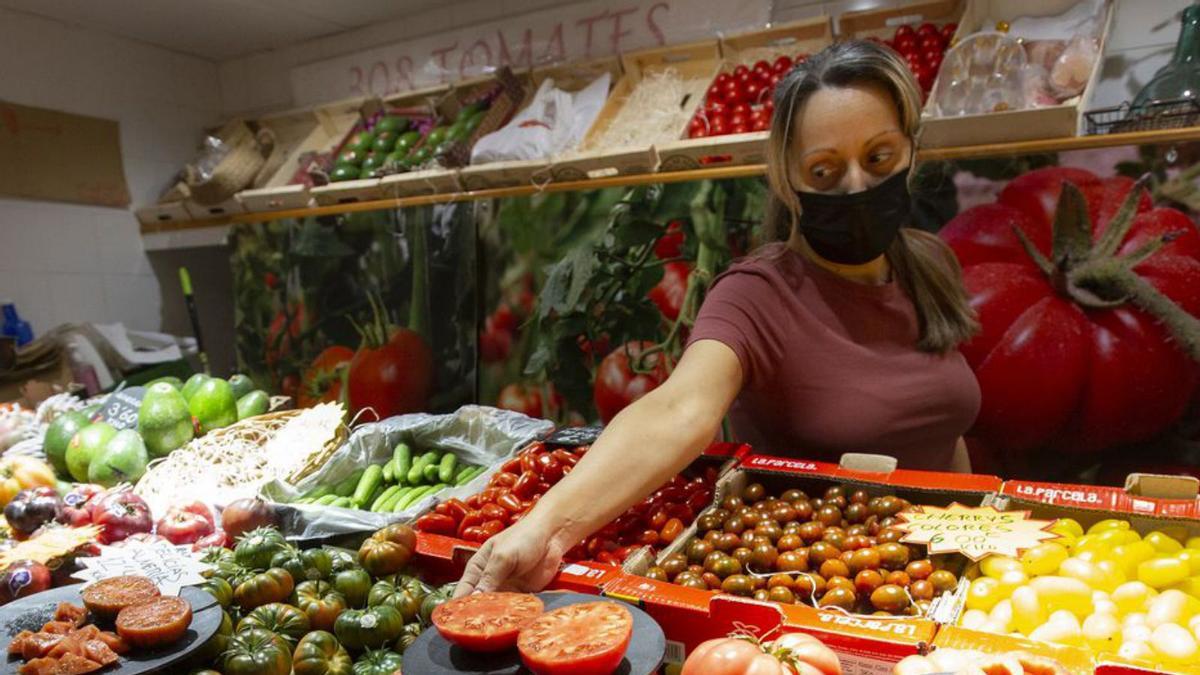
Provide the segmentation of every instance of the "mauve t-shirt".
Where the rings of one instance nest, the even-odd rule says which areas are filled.
[[[980,406],[980,390],[973,374],[958,350],[942,355],[917,350],[919,330],[914,305],[897,282],[873,286],[853,282],[810,262],[783,244],[773,244],[719,276],[705,299],[688,342],[714,339],[728,346],[739,358],[744,376],[743,388],[729,414],[737,439],[772,453],[836,462],[844,452],[876,452],[896,456],[902,469],[948,469],[957,439],[972,425]]]

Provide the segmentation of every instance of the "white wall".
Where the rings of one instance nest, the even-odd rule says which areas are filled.
[[[154,202],[174,173],[190,158],[201,130],[221,120],[220,89],[216,64],[144,44],[0,8],[0,100],[118,120],[124,167],[134,206]],[[161,325],[161,289],[145,252],[132,210],[0,199],[0,298],[11,298],[38,333],[68,321],[121,321],[134,328],[159,329]]]
[[[228,61],[220,64],[220,82],[224,109],[227,114],[250,114],[293,107],[289,74],[293,67],[404,40],[572,3],[568,0],[466,0],[403,19],[324,38],[278,51]],[[1174,15],[1189,4],[1191,0],[1116,0],[1116,9],[1101,81],[1094,99],[1094,106],[1114,105],[1131,98],[1169,58],[1179,30],[1179,24]],[[834,17],[845,12],[893,4],[885,0],[775,0],[772,19],[777,22],[791,21],[823,13]],[[331,98],[339,98],[336,92],[331,92]]]

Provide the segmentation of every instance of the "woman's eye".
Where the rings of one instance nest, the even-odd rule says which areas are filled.
[[[870,154],[868,159],[871,164],[880,164],[891,159],[892,155],[891,151],[878,151]]]

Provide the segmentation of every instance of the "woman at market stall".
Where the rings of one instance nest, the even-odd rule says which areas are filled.
[[[777,453],[836,461],[844,451],[873,451],[897,456],[901,467],[964,471],[970,467],[961,437],[974,421],[980,400],[978,384],[957,348],[978,330],[953,253],[936,236],[905,227],[909,218],[909,173],[918,134],[921,97],[904,60],[889,49],[871,42],[851,41],[831,46],[796,66],[778,86],[768,149],[768,180],[773,198],[769,214],[786,238],[737,263],[716,280],[699,312],[685,352],[667,381],[619,413],[570,474],[548,492],[519,523],[486,542],[469,563],[456,593],[502,589],[541,589],[556,572],[565,551],[607,523],[690,464],[715,437],[728,413],[738,439]]]

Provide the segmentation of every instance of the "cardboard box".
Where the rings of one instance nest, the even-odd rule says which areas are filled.
[[[739,65],[751,66],[758,60],[772,61],[782,55],[794,57],[802,53],[811,53],[821,50],[833,41],[832,25],[829,16],[820,16],[809,19],[777,25],[767,29],[745,33],[720,39],[723,66],[719,72],[729,73]],[[690,139],[685,128],[678,139],[654,145],[659,158],[658,171],[678,171],[695,169],[706,166],[761,164],[766,162],[766,141],[770,132],[763,131]]]
[[[675,649],[687,652],[704,639],[693,639],[695,630],[714,638],[730,631],[734,622],[753,625],[765,631],[780,627],[814,633],[838,652],[848,673],[873,673],[890,670],[890,665],[909,655],[918,653],[932,638],[936,624],[928,618],[859,616],[839,610],[761,602],[635,577],[634,572],[645,572],[648,566],[633,570],[627,566],[625,580],[607,586],[606,594],[617,588],[634,598],[657,619],[678,627],[667,636],[681,645]],[[834,484],[859,487],[872,494],[895,494],[918,504],[944,505],[953,502],[978,505],[990,501],[1002,482],[995,476],[902,470],[871,471],[835,464],[749,453],[741,456],[736,467],[719,480],[712,509],[728,494],[739,494],[749,482],[765,483],[769,495],[786,489],[797,488],[815,496]],[[694,523],[657,557],[658,562],[683,549],[698,534]],[[858,455],[845,458],[843,463],[884,468],[895,465],[891,458]],[[747,607],[770,607],[773,614]],[[748,622],[747,611],[759,618]]]
[[[922,119],[921,146],[926,147],[968,146],[1070,137],[1083,133],[1084,125],[1083,112],[1088,108],[1102,68],[1103,57],[1112,19],[1112,3],[1106,0],[1103,7],[1104,12],[1097,59],[1082,94],[1059,105],[983,114],[948,117],[934,116],[932,103],[927,103]],[[969,0],[965,12],[961,18],[954,41],[959,42],[974,33],[991,27],[982,25],[988,19],[1002,21],[1024,16],[1051,16],[1060,14],[1076,4],[1076,0]],[[934,91],[938,88],[935,80]]]
[[[463,167],[459,175],[463,189],[471,191],[525,185],[544,185],[554,180],[551,157],[537,159],[500,161]],[[610,76],[610,93],[622,77],[621,60],[614,56],[581,63],[573,63],[536,68],[530,72],[530,99],[547,79],[552,79],[558,89],[574,93],[584,88],[606,73]]]
[[[1134,529],[1143,534],[1155,530],[1164,530],[1191,537],[1200,535],[1200,502],[1197,498],[1197,478],[1184,476],[1168,476],[1136,473],[1129,476],[1125,488],[1027,481],[1006,481],[995,501],[996,506],[1005,510],[1029,510],[1034,518],[1050,520],[1067,517],[1075,519],[1086,529],[1098,521],[1111,518],[1127,519]],[[1122,662],[1114,657],[1097,657],[1096,673],[1108,675],[1142,673],[1200,673],[1200,664],[1153,667]]]
[[[938,629],[932,644],[934,651],[938,648],[976,650],[991,654],[1005,654],[1013,652],[1024,652],[1037,656],[1055,660],[1072,675],[1089,675],[1095,671],[1095,661],[1091,653],[1086,650],[1079,648],[1036,641],[1012,636],[985,633],[952,626],[943,626]]]
[[[552,173],[555,181],[568,181],[652,172],[659,163],[653,140],[640,147],[601,147],[599,143],[640,82],[649,76],[671,71],[685,81],[693,81],[693,85],[686,89],[678,105],[688,115],[663,142],[681,138],[693,112],[703,99],[706,89],[720,67],[720,45],[714,40],[646,50],[626,54],[622,58],[624,73],[578,150],[553,162]]]
[[[668,639],[667,664],[681,664],[700,643],[739,631],[769,640],[787,632],[807,632],[819,638],[837,653],[845,675],[873,675],[890,672],[892,665],[909,655],[920,653],[934,637],[936,626],[931,620],[904,618],[861,617],[799,605],[784,605],[702,591],[622,573],[604,585],[604,595],[632,602],[644,610],[660,624]]]

